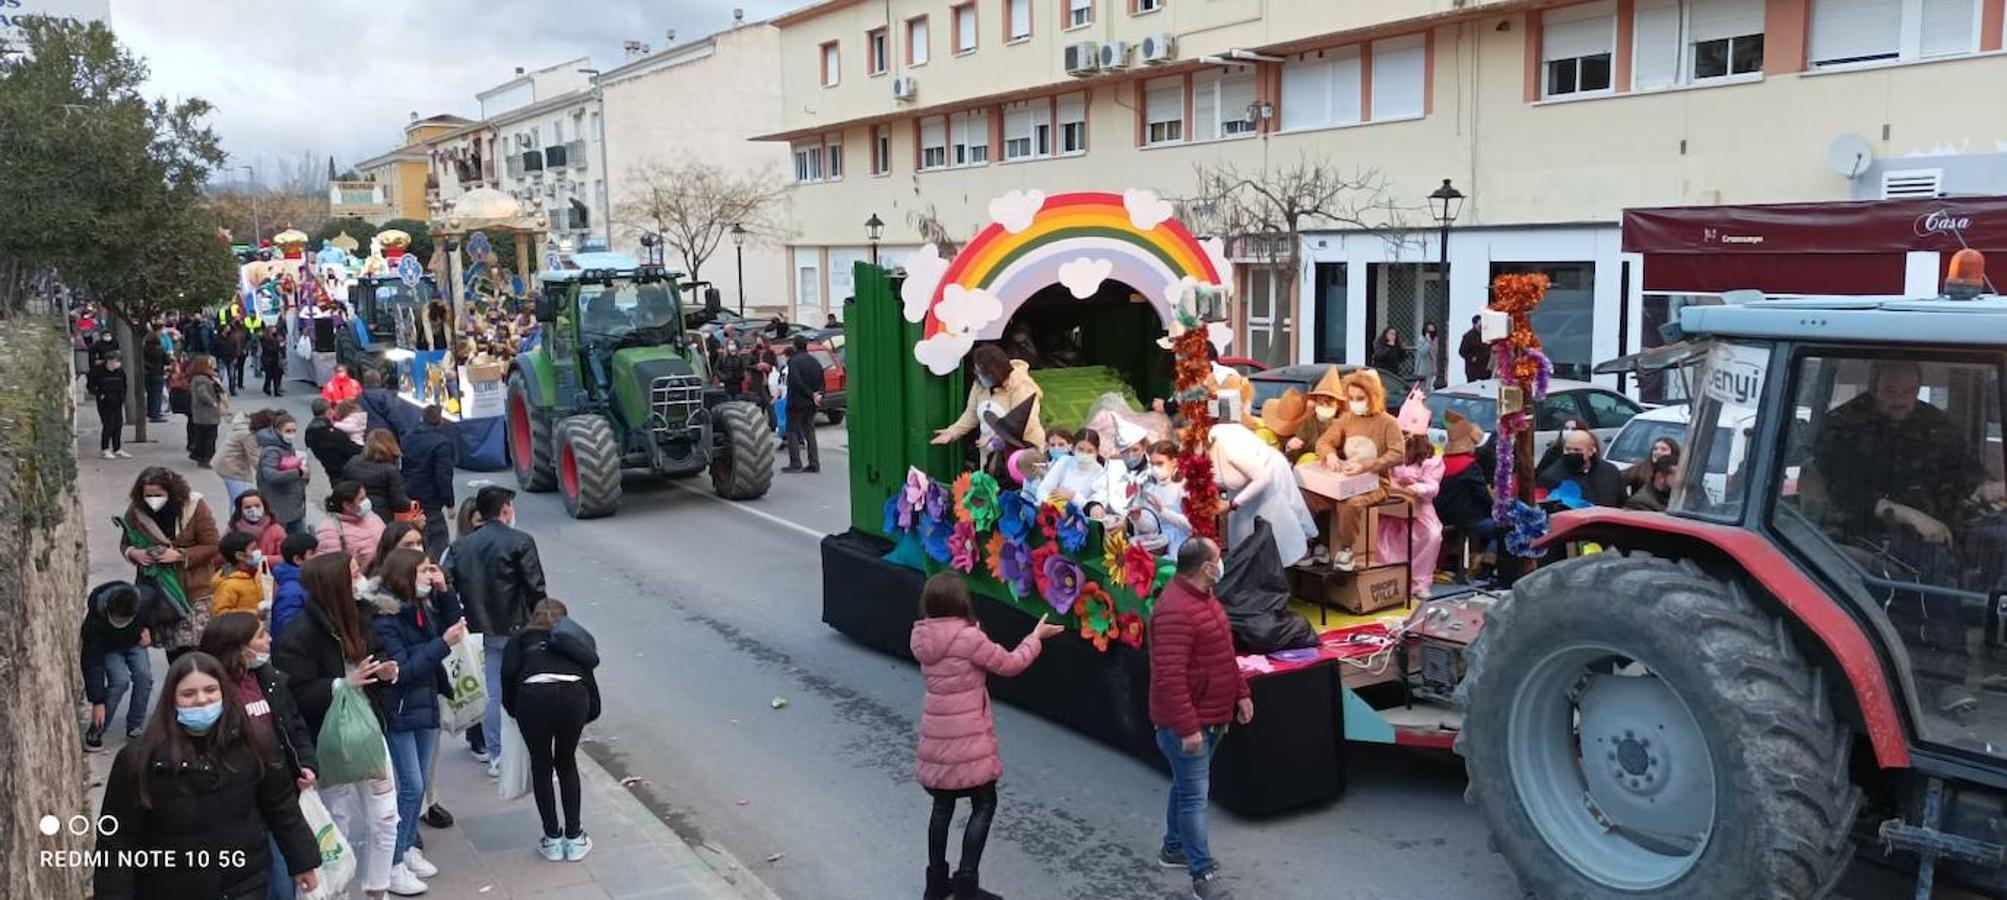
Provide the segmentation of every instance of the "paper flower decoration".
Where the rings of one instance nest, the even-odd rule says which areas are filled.
[[[965,521],[959,521],[954,524],[948,540],[950,552],[949,564],[954,568],[965,573],[972,572],[975,566],[977,551],[977,539],[973,523]]]
[[[924,514],[927,519],[943,522],[951,520],[950,497],[948,490],[938,483],[930,481],[924,493]]]
[[[1143,645],[1144,625],[1142,617],[1134,612],[1125,612],[1118,615],[1116,620],[1117,638],[1133,647],[1140,649]]]
[[[976,472],[964,476],[967,482],[967,490],[957,495],[958,509],[964,514],[977,532],[988,532],[996,524],[998,517],[998,501],[1000,486],[993,476],[985,472]]]
[[[988,562],[991,575],[1008,586],[1019,599],[1031,596],[1035,589],[1035,582],[1029,550],[1021,543],[1006,540],[1000,533],[992,536],[988,545]]]
[[[1058,527],[1063,505],[1062,501],[1051,501],[1041,506],[1037,513],[1037,526],[1040,533],[1049,541],[1058,541]]]
[[[1006,538],[1015,543],[1023,544],[1036,528],[1039,509],[1019,491],[1010,491],[1000,494],[997,504],[998,516],[997,529]]]
[[[900,495],[902,504],[910,511],[917,512],[923,507],[930,481],[924,472],[916,467],[909,467]]]
[[[896,534],[910,528],[910,512],[902,506],[900,493],[896,492],[888,497],[883,507],[883,520],[882,529],[888,536]]]
[[[1111,640],[1117,637],[1117,618],[1111,598],[1100,585],[1090,582],[1084,586],[1080,592],[1076,617],[1079,623],[1079,633],[1083,639],[1091,641],[1097,650],[1105,652]]]
[[[1088,523],[1080,508],[1068,501],[1059,511],[1056,521],[1056,538],[1067,553],[1079,553],[1085,545],[1088,535]]]
[[[950,523],[934,517],[923,517],[918,530],[922,545],[928,557],[938,563],[948,563],[952,556],[949,543],[952,527]]]
[[[970,514],[965,505],[966,499],[971,483],[971,472],[963,472],[952,484],[950,489],[956,521],[966,522],[972,520]]]
[[[1085,574],[1078,563],[1056,553],[1045,557],[1040,565],[1038,578],[1041,594],[1054,610],[1063,615],[1069,612],[1087,580]]]
[[[1031,549],[1028,555],[1028,559],[1035,586],[1042,596],[1048,586],[1043,566],[1047,560],[1059,556],[1058,544],[1048,542]]]
[[[1112,575],[1121,570],[1124,553],[1130,546],[1126,535],[1121,529],[1110,529],[1105,533],[1104,544],[1103,565],[1105,570]]]
[[[1158,573],[1158,558],[1140,546],[1130,545],[1125,549],[1119,566],[1111,566],[1108,570],[1112,578],[1119,572],[1122,583],[1141,600],[1147,598],[1153,593]]]

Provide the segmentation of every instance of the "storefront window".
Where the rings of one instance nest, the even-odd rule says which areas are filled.
[[[1565,263],[1521,262],[1492,264],[1491,275],[1541,273],[1549,276],[1550,286],[1544,299],[1531,315],[1531,323],[1555,369],[1554,378],[1588,380],[1595,361],[1593,347],[1596,318],[1594,292],[1595,266],[1593,262]]]

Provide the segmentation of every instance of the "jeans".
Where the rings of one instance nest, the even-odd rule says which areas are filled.
[[[296,892],[292,874],[289,872],[287,863],[273,837],[268,837],[269,852],[272,858],[267,900],[295,900]]]
[[[393,865],[402,863],[406,852],[412,845],[417,832],[427,785],[431,777],[439,731],[433,728],[413,731],[394,731],[386,734],[397,790],[398,825]]]
[[[1179,736],[1162,727],[1155,729],[1159,751],[1170,761],[1172,777],[1167,806],[1166,830],[1162,849],[1168,853],[1182,853],[1189,873],[1195,880],[1213,871],[1218,866],[1210,851],[1205,815],[1208,803],[1210,768],[1213,756],[1225,732],[1225,725],[1202,728],[1205,749],[1197,757],[1184,755]]]
[[[235,509],[236,500],[244,493],[255,488],[255,483],[227,478],[222,478],[231,509]]]
[[[583,833],[580,817],[581,787],[576,761],[576,749],[589,714],[590,697],[588,689],[580,682],[524,684],[519,687],[517,722],[528,749],[531,771],[530,782],[545,836],[577,838]],[[562,800],[563,832],[559,831],[558,801]],[[554,797],[553,778],[558,786]]]
[[[483,733],[484,745],[489,751],[492,759],[500,759],[502,704],[502,661],[509,638],[495,635],[483,635],[483,645],[485,686],[487,691],[487,703],[483,718],[479,726]]]
[[[930,866],[945,867],[948,838],[957,801],[965,796],[970,800],[971,813],[965,825],[959,871],[973,873],[978,872],[997,804],[997,786],[995,781],[974,788],[957,791],[928,789],[933,801],[928,837],[928,861]]]
[[[107,653],[105,659],[107,678],[106,721],[109,725],[128,689],[132,689],[132,699],[127,711],[126,722],[128,733],[144,728],[152,683],[151,663],[147,648],[136,646],[124,650]]]
[[[387,889],[399,830],[396,788],[392,774],[359,782],[320,787],[322,798],[337,826],[355,850],[360,862],[357,878],[358,885],[363,892],[379,892]]]
[[[165,395],[166,379],[164,374],[147,374],[144,380],[146,399],[146,408],[149,419],[157,421],[165,419]]]
[[[227,375],[227,387],[230,394],[234,396],[242,389],[244,382],[246,357],[240,355],[230,359],[224,367]]]

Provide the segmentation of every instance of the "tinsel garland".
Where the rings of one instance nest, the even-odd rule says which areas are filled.
[[[1528,411],[1544,399],[1550,385],[1552,366],[1532,325],[1530,315],[1543,299],[1551,281],[1542,273],[1500,275],[1493,280],[1491,309],[1509,314],[1510,326],[1506,339],[1493,344],[1494,368],[1501,380],[1509,378],[1522,391],[1523,409],[1500,417],[1497,427],[1493,519],[1511,530],[1516,540],[1509,542],[1508,551],[1521,556],[1537,556],[1530,543],[1546,530],[1544,514],[1520,501],[1516,446],[1533,427]]]
[[[1218,541],[1217,514],[1221,504],[1211,459],[1207,451],[1211,429],[1215,422],[1210,405],[1211,393],[1206,387],[1213,374],[1207,352],[1207,329],[1190,327],[1172,341],[1175,358],[1174,381],[1180,416],[1184,424],[1179,436],[1182,449],[1179,465],[1184,485],[1183,509],[1195,535]]]

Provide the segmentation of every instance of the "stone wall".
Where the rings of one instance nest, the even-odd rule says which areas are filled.
[[[38,826],[44,816],[95,815],[86,800],[87,775],[76,714],[81,700],[77,628],[86,588],[85,524],[77,493],[71,346],[61,319],[30,316],[0,322],[0,898],[78,898],[89,894],[89,867],[46,865],[42,850],[88,847],[88,839],[44,837]]]

